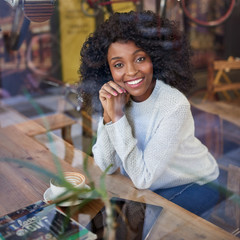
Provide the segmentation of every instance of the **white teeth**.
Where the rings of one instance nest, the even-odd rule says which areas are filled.
[[[141,79],[133,81],[130,81],[126,83],[132,85],[137,84],[142,81],[142,77]]]

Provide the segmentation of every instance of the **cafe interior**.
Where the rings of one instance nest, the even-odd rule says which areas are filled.
[[[57,238],[41,238],[33,235],[28,238],[8,238],[6,234],[9,224],[21,217],[29,216],[30,211],[28,207],[40,202],[46,207],[52,206],[62,212],[77,224],[91,232],[86,239],[211,239],[240,239],[240,46],[240,0],[98,0],[0,0],[0,239],[59,239]],[[147,189],[137,189],[131,180],[118,172],[108,175],[99,168],[94,161],[92,148],[97,136],[98,122],[101,115],[87,110],[83,107],[81,97],[78,93],[78,89],[81,84],[79,73],[81,47],[88,36],[114,12],[126,12],[131,11],[150,10],[177,23],[181,31],[186,35],[192,50],[191,61],[194,77],[197,83],[187,96],[190,103],[195,126],[195,135],[205,145],[216,160],[219,168],[219,185],[223,198],[212,208],[200,217]],[[83,174],[86,192],[73,192],[65,198],[63,193],[59,198],[51,198],[50,193],[51,188],[50,179],[63,177],[65,171]],[[121,207],[121,223],[113,224],[116,220],[110,212],[113,197],[129,205],[125,208],[136,209],[127,214]],[[144,204],[145,222],[140,224],[142,228],[136,227],[141,213],[139,204],[131,208],[133,203]],[[150,217],[150,227],[147,228],[147,210],[149,206],[152,213]]]

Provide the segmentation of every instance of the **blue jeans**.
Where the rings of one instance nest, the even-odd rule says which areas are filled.
[[[195,183],[192,183],[171,188],[165,189],[158,189],[154,191],[154,192],[163,197],[182,207],[187,210],[199,216],[203,215],[207,219],[209,215],[205,213],[209,212],[209,214],[211,210],[220,200],[220,196],[219,185],[217,180],[213,181],[204,185],[200,185]]]

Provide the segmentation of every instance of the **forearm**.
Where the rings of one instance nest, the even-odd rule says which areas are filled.
[[[136,187],[142,189],[149,188],[154,181],[157,176],[161,175],[161,172],[165,170],[166,163],[164,162],[168,158],[162,158],[161,166],[156,174],[156,168],[158,167],[160,158],[155,155],[164,154],[164,152],[160,150],[157,142],[153,140],[145,149],[140,149],[137,144],[137,140],[133,136],[131,127],[128,122],[125,116],[116,123],[107,126],[107,129],[110,140],[116,151],[122,163],[124,169],[133,182]],[[165,146],[162,145],[164,149]]]
[[[138,145],[138,141],[132,136],[132,129],[125,116],[116,123],[106,126],[110,140],[122,162],[123,167],[137,188],[148,188],[158,179],[160,179],[165,170],[169,167],[169,163],[176,153],[182,136],[182,126],[184,126],[184,112],[182,118],[176,119],[173,117],[165,118],[160,124],[156,124],[156,128],[152,130],[152,134],[148,140],[146,140],[146,145],[140,148]]]
[[[99,125],[97,133],[97,140],[95,144],[92,149],[95,162],[100,167],[102,171],[105,171],[108,166],[112,165],[108,173],[112,173],[118,169],[119,165],[118,161],[117,160],[116,152],[113,146],[110,141],[108,134],[105,129],[104,124],[103,126],[102,120],[99,124]]]

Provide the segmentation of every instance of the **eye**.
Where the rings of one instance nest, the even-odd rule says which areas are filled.
[[[145,57],[139,57],[137,60],[137,62],[141,62],[145,60]]]
[[[120,68],[124,65],[122,63],[118,63],[113,65],[115,66],[113,67],[118,68]]]

